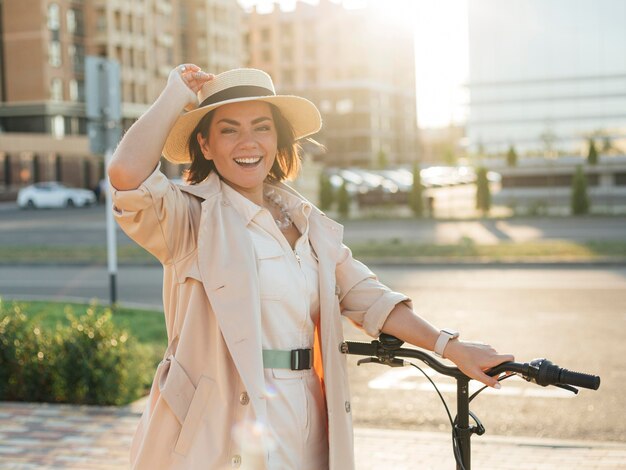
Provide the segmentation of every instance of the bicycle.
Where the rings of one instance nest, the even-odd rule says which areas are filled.
[[[342,353],[370,357],[358,360],[357,365],[365,363],[376,363],[396,367],[410,365],[420,370],[433,385],[444,405],[452,428],[452,444],[457,470],[471,470],[471,438],[473,434],[483,435],[486,431],[478,417],[469,408],[470,402],[488,386],[484,386],[469,397],[469,383],[471,379],[456,367],[446,365],[424,351],[412,348],[402,348],[403,341],[390,335],[381,334],[379,339],[369,342],[345,341],[342,346]],[[527,363],[505,362],[485,372],[489,375],[496,376],[505,373],[510,373],[499,378],[499,381],[518,375],[528,381],[544,387],[550,385],[578,394],[578,387],[596,390],[600,387],[600,377],[568,370],[559,366],[544,358],[539,358]],[[437,372],[456,379],[457,414],[454,421],[443,397],[430,377],[418,366],[401,358],[418,359]],[[469,421],[470,415],[476,424],[471,426]]]

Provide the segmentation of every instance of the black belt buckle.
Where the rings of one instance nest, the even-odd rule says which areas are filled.
[[[311,369],[312,365],[312,349],[299,349],[291,351],[291,370],[304,370]]]

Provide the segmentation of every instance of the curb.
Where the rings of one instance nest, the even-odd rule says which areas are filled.
[[[480,442],[488,443],[503,444],[507,443],[521,446],[555,448],[578,448],[583,449],[596,448],[619,449],[626,451],[626,443],[615,441],[604,441],[550,438],[543,438],[523,436],[484,435],[484,436],[472,436],[472,444]],[[445,438],[445,440],[451,442],[450,433],[386,428],[360,427],[357,425],[354,426],[355,434],[365,437],[377,437],[382,434],[390,438],[396,437],[438,439]]]
[[[381,257],[371,258],[357,258],[355,258],[367,265],[409,267],[448,267],[452,268],[459,267],[486,268],[527,268],[560,267],[568,268],[575,267],[619,267],[626,266],[626,258],[619,257],[584,260],[560,259],[506,259],[502,260],[486,259],[431,258],[424,257],[418,258]],[[95,262],[79,261],[74,262],[62,261],[20,261],[8,262],[0,260],[0,267],[99,267],[106,268],[107,264],[99,261]],[[161,267],[160,263],[147,261],[145,262],[118,262],[118,267]]]

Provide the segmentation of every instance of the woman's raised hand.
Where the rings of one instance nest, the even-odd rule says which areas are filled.
[[[214,74],[207,73],[201,70],[197,65],[188,63],[190,64],[181,64],[171,71],[167,82],[171,82],[174,80],[181,80],[189,90],[189,101],[185,107],[188,110],[196,108],[198,105],[197,93],[207,81],[211,80],[215,77]]]

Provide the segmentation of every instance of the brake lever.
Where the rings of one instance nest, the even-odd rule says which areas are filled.
[[[370,357],[362,359],[357,361],[357,366],[358,366],[364,363],[373,363],[390,366],[391,367],[403,367],[405,364],[403,360],[395,358],[393,358],[382,360],[377,357]]]
[[[579,392],[580,391],[576,388],[572,386],[564,384],[552,384],[556,387],[572,392],[577,395]]]

